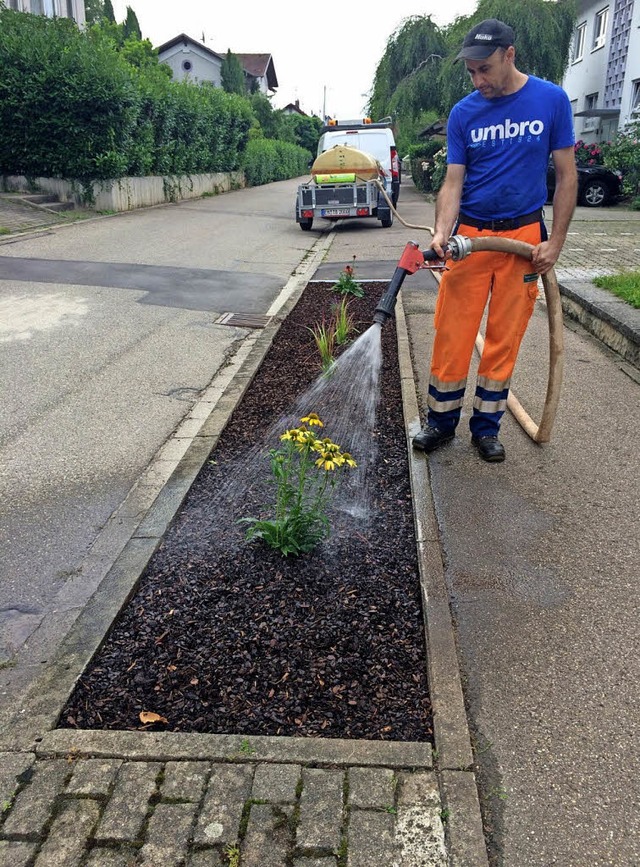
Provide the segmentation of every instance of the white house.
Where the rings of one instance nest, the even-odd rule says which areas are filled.
[[[250,91],[253,85],[262,93],[266,95],[270,95],[274,94],[278,86],[273,60],[271,54],[261,53],[263,54],[237,54],[238,59],[243,67]]]
[[[85,21],[85,11],[84,0],[4,0],[5,7],[18,11],[51,17],[66,17],[73,18],[78,25],[84,25]]]
[[[187,80],[197,83],[207,82],[217,87],[222,87],[221,72],[223,55],[217,53],[204,44],[182,33],[157,48],[159,60],[172,68],[174,80]],[[272,58],[270,54],[236,54],[243,69],[250,90],[256,89],[266,94],[273,93],[278,85]]]
[[[282,110],[283,113],[289,115],[296,114],[305,117],[309,116],[300,108],[300,104],[297,98],[294,103],[288,103]]]
[[[221,87],[221,69],[223,58],[204,44],[182,33],[157,48],[160,62],[167,64],[172,69],[174,80],[178,81],[186,79],[194,83],[208,82],[217,87]]]
[[[576,27],[574,31],[569,65],[562,84],[572,103],[576,138],[591,143],[608,140],[630,123],[640,119],[640,0],[579,0]]]

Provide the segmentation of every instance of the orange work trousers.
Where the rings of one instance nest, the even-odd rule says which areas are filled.
[[[534,271],[530,261],[518,255],[486,251],[473,253],[460,262],[449,262],[440,283],[435,314],[435,336],[432,353],[428,402],[428,422],[440,429],[451,431],[459,423],[472,352],[486,305],[489,300],[484,349],[480,361],[472,416],[469,423],[472,435],[476,437],[497,435],[506,406],[510,382],[520,345],[533,310],[538,291],[538,274]],[[503,232],[490,232],[460,223],[456,233],[472,238],[491,235],[519,240],[535,245],[547,237],[544,224],[540,222]]]

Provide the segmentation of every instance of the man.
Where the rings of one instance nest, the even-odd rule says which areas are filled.
[[[458,262],[448,262],[440,285],[435,315],[435,332],[429,386],[427,426],[413,438],[413,447],[428,452],[453,439],[459,421],[470,361],[486,302],[490,298],[484,349],[479,367],[473,412],[470,422],[472,441],[482,459],[493,463],[505,460],[505,450],[498,437],[516,357],[536,300],[538,275],[549,271],[559,257],[576,202],[577,189],[572,112],[567,95],[559,86],[519,71],[515,66],[514,30],[495,18],[478,23],[466,36],[456,60],[463,59],[476,90],[455,105],[448,120],[447,173],[436,203],[435,229],[431,247],[444,259],[444,247],[450,235],[458,233],[472,238],[490,235],[521,240],[534,246],[531,262],[516,254],[477,252]],[[550,154],[556,171],[552,233],[548,237],[541,210],[546,200],[546,175]]]

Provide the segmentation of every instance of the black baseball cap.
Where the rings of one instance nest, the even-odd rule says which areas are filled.
[[[465,37],[462,49],[455,58],[456,62],[461,59],[472,60],[485,59],[495,52],[498,47],[507,48],[514,44],[514,31],[510,26],[496,19],[488,19],[481,22],[471,29]]]

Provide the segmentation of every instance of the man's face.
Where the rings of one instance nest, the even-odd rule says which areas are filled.
[[[486,59],[478,60],[465,60],[466,67],[474,86],[484,98],[491,99],[499,97],[506,93],[513,68],[512,59],[514,53],[513,46],[505,50],[498,49]]]

